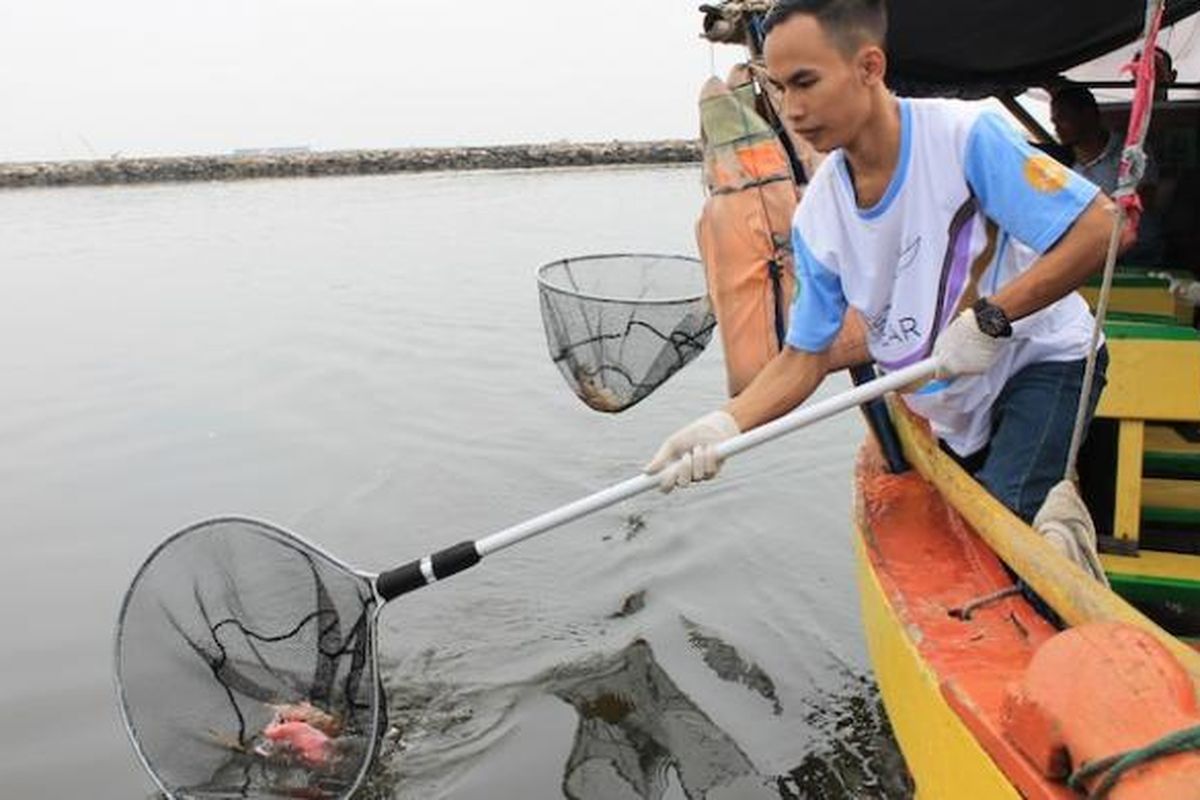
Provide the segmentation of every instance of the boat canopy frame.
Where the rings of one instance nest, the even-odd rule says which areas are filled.
[[[1045,86],[1057,82],[1064,72],[1138,40],[1144,29],[1146,4],[1127,0],[982,0],[964,3],[941,0],[890,0],[889,9],[888,55],[889,84],[899,93],[911,96],[949,96],[970,99],[1018,94],[1031,87]],[[1171,25],[1200,12],[1200,0],[1167,0],[1162,25]]]

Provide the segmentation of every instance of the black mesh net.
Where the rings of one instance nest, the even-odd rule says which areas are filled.
[[[181,798],[339,798],[348,796],[364,776],[378,746],[385,722],[376,658],[374,619],[377,608],[369,579],[282,530],[250,520],[224,519],[199,524],[174,536],[153,553],[138,574],[125,599],[117,631],[116,668],[126,722],[143,761],[167,794]]]
[[[649,644],[638,639],[608,664],[594,664],[594,673],[577,682],[571,682],[555,693],[577,709],[579,721],[563,781],[563,795],[570,800],[611,800],[618,797],[660,800],[665,797],[754,799],[777,796],[763,790],[755,768],[733,738],[723,731],[681,690],[655,660]],[[677,781],[681,790],[671,791],[670,784]]]
[[[715,322],[706,292],[703,264],[695,259],[678,256],[640,255],[606,255],[560,260],[539,268],[538,277],[542,315],[551,356],[576,395],[595,411],[618,412],[638,403],[703,351],[711,337]]]

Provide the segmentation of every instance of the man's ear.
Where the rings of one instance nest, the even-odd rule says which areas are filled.
[[[878,45],[867,45],[860,49],[857,59],[857,69],[860,80],[865,86],[883,82],[886,71],[886,55]]]

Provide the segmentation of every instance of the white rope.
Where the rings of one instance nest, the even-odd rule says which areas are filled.
[[[1097,348],[1107,310],[1113,274],[1122,231],[1125,225],[1126,215],[1122,206],[1115,204],[1114,222],[1108,248],[1102,282],[1096,309],[1094,325],[1072,434],[1064,476],[1065,479],[1074,481],[1077,477],[1076,466],[1078,452],[1082,442],[1093,381]]]
[[[1077,479],[1076,463],[1082,442],[1093,381],[1097,346],[1107,312],[1112,280],[1122,232],[1125,226],[1127,217],[1124,206],[1117,202],[1113,227],[1109,242],[1101,288],[1096,309],[1094,326],[1069,449],[1064,478],[1073,481]],[[1114,195],[1116,199],[1135,193],[1143,173],[1145,164],[1145,154],[1142,146],[1149,124],[1150,112],[1143,117],[1133,145],[1123,149],[1122,160],[1129,163],[1130,168],[1126,170],[1117,169],[1120,180]],[[1154,59],[1154,54],[1146,52],[1153,23],[1166,0],[1147,0],[1143,34],[1142,59]]]

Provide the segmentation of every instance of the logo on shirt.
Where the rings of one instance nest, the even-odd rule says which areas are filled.
[[[1038,153],[1030,156],[1026,159],[1023,168],[1023,174],[1027,182],[1036,190],[1043,193],[1055,193],[1063,189],[1067,184],[1069,177],[1067,169],[1048,155]]]
[[[892,307],[889,303],[879,314],[866,318],[869,339],[872,345],[884,349],[910,344],[922,340],[922,334],[917,325],[916,319],[911,316],[902,316],[892,319],[891,314]]]
[[[902,272],[912,265],[920,249],[921,241],[921,237],[917,236],[912,242],[905,246],[898,256],[897,265],[897,273]]]

